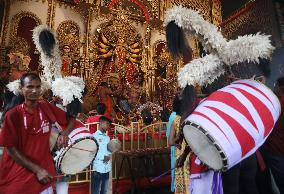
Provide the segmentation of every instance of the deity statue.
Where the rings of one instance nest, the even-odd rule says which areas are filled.
[[[65,76],[70,75],[71,71],[70,73],[70,67],[72,63],[72,59],[70,55],[70,52],[71,50],[69,45],[65,45],[63,46],[62,61],[62,66],[61,70],[63,75]]]

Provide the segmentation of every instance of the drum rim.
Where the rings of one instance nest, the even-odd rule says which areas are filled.
[[[99,146],[96,139],[93,137],[88,136],[88,137],[81,138],[76,140],[69,145],[64,149],[67,149],[63,151],[65,152],[62,152],[61,156],[59,156],[58,161],[56,161],[57,163],[56,168],[57,166],[57,171],[58,169],[61,173],[62,172],[61,169],[61,167],[62,161],[65,155],[70,148],[75,144],[81,141],[81,140],[90,139],[95,141],[97,147],[97,151],[92,161],[91,160],[91,164],[92,162],[96,157],[99,149]]]
[[[200,130],[209,140],[216,148],[220,154],[222,161],[223,166],[220,170],[224,171],[228,170],[229,165],[228,160],[228,158],[226,154],[223,150],[222,148],[213,136],[210,135],[208,131],[206,131],[202,125],[194,123],[195,122],[189,121],[184,121],[181,126],[181,129],[183,129],[185,125],[189,125],[194,127]]]

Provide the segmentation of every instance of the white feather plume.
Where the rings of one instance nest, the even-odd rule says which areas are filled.
[[[82,102],[81,97],[82,99],[82,90],[80,86],[74,82],[65,78],[58,78],[53,81],[52,84],[52,89],[53,95],[60,97],[63,101],[63,106],[65,106],[70,103],[76,98],[77,98]]]
[[[221,52],[220,57],[226,64],[231,65],[238,63],[247,61],[250,62],[254,62],[259,63],[259,59],[262,58],[269,59],[271,56],[275,47],[274,48],[271,44],[270,38],[270,35],[263,35],[259,33],[258,33],[254,35],[250,35],[240,36],[235,40],[231,40],[227,43],[225,47]]]
[[[201,85],[212,83],[217,77],[225,72],[222,68],[222,64],[232,65],[246,61],[259,62],[259,58],[264,58],[269,59],[272,53],[275,48],[271,45],[270,36],[258,33],[254,35],[241,36],[234,40],[227,41],[223,36],[216,26],[203,19],[203,17],[196,11],[180,6],[176,6],[166,11],[164,26],[168,25],[172,21],[188,33],[192,35],[200,41],[206,51],[212,53],[200,59],[196,59],[187,64],[178,74],[178,79],[180,87],[185,87],[186,84]]]
[[[176,6],[166,11],[166,15],[164,23],[165,27],[169,22],[174,21],[176,25],[177,25],[192,35],[199,40],[203,44],[204,48],[207,52],[216,52],[220,50],[225,46],[226,42],[226,40],[216,26],[203,19],[203,17],[196,11],[180,6]]]
[[[206,85],[211,83],[221,75],[225,72],[222,68],[222,62],[217,55],[210,54],[208,55],[207,55],[202,58],[195,59],[193,60],[182,68],[180,70],[178,73],[178,82],[180,87],[183,88],[187,86],[185,85],[199,85],[201,86]]]
[[[44,67],[43,72],[43,77],[46,82],[50,83],[56,78],[62,78],[61,71],[62,62],[59,49],[58,41],[56,38],[56,36],[52,29],[51,29],[46,25],[40,25],[33,29],[33,36],[34,45],[35,43],[37,49],[40,53],[40,57],[42,66]],[[55,45],[52,51],[52,55],[51,57],[47,55],[46,54],[43,50],[39,42],[39,36],[40,34],[43,30],[47,30],[51,32],[54,36],[55,40]]]
[[[20,80],[18,79],[16,80],[15,80],[6,85],[6,86],[10,92],[12,92],[16,95],[18,96],[20,93]]]
[[[85,84],[84,80],[80,77],[72,76],[67,76],[63,78],[72,82],[78,86],[81,90],[82,92],[85,88]]]

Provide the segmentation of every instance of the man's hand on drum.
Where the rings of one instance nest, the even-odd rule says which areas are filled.
[[[47,184],[47,183],[51,182],[53,177],[44,169],[43,168],[39,168],[36,172],[36,175],[39,182],[43,184]]]
[[[60,148],[65,147],[69,144],[68,143],[69,138],[67,134],[62,133],[62,134],[59,135],[57,139],[57,146]]]
[[[110,156],[104,156],[104,158],[103,162],[106,163],[110,160]]]

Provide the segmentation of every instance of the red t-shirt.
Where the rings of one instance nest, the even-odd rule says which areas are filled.
[[[88,123],[92,123],[99,122],[99,118],[103,115],[94,115],[96,116],[92,116],[88,117],[87,122],[86,120],[87,125]],[[97,129],[97,124],[91,124],[89,129],[91,133],[95,133]]]
[[[51,175],[55,176],[55,171],[53,159],[49,147],[49,142],[52,119],[49,117],[55,117],[57,121],[60,125],[66,125],[66,119],[65,112],[51,104],[44,101],[40,101],[37,107],[33,111],[33,113],[27,112],[26,108],[23,104],[15,107],[6,113],[3,124],[2,130],[0,136],[0,146],[7,147],[15,147],[29,159],[36,164],[48,171]],[[0,194],[36,194],[41,192],[50,186],[51,186],[51,183],[45,185],[38,182],[36,175],[14,161],[7,153],[6,147],[4,150],[2,160],[0,166]],[[47,126],[43,128],[40,127],[43,122]],[[54,116],[49,116],[51,111]]]
[[[275,154],[281,155],[284,156],[284,96],[279,96],[281,97],[278,97],[281,104],[281,110],[282,110],[279,118],[275,125],[273,130],[267,140],[265,144],[265,147],[270,151]]]

